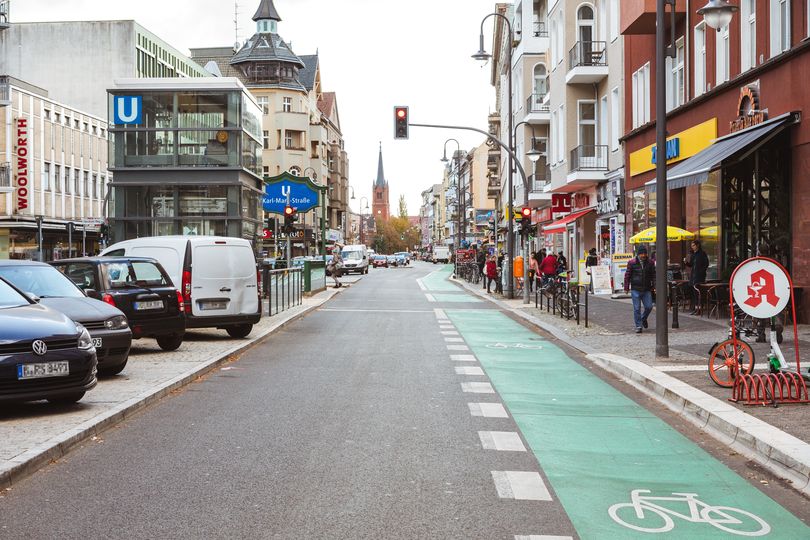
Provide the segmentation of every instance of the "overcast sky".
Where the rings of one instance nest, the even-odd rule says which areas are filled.
[[[360,196],[369,196],[376,176],[379,142],[383,143],[385,170],[390,186],[392,212],[396,212],[400,193],[406,195],[410,215],[417,215],[422,191],[441,180],[443,166],[439,161],[446,138],[458,138],[463,149],[471,149],[483,141],[482,135],[412,127],[409,141],[393,141],[393,106],[410,105],[411,122],[471,125],[486,130],[488,113],[494,106],[494,90],[489,83],[489,66],[484,67],[469,56],[477,50],[480,21],[495,8],[495,0],[274,0],[281,17],[279,33],[299,56],[319,52],[324,90],[337,92],[339,113],[350,162],[350,181],[358,198],[351,205],[358,211]],[[235,40],[233,0],[13,0],[11,9],[12,21],[133,19],[188,55],[188,48],[232,45]],[[243,41],[255,32],[255,23],[251,20],[260,0],[239,0],[239,40]],[[487,46],[491,52],[491,18],[484,27]],[[456,146],[450,142],[448,152]]]

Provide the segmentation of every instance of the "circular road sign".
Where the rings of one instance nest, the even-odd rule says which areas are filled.
[[[740,264],[732,276],[731,287],[734,300],[743,311],[755,318],[766,319],[777,315],[782,312],[790,300],[791,288],[790,279],[785,269],[773,260],[764,258],[752,258]]]

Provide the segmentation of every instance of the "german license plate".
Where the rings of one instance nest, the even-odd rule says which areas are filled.
[[[18,380],[68,376],[69,374],[69,362],[64,361],[60,362],[54,362],[27,364],[18,365]]]
[[[140,311],[147,310],[164,309],[164,301],[146,301],[144,302],[135,302],[134,304],[135,310]]]
[[[92,342],[94,347],[97,348],[101,348],[103,345],[103,339],[101,338],[92,338]]]
[[[227,302],[222,301],[220,302],[206,302],[201,304],[201,310],[224,310],[227,306]]]

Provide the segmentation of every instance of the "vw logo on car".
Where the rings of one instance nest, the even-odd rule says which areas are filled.
[[[47,344],[41,340],[35,340],[32,345],[32,349],[35,354],[39,356],[43,356],[47,354],[48,350]]]

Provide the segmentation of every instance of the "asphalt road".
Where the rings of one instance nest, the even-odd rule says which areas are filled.
[[[417,281],[437,268],[423,263],[415,268],[374,270],[319,311],[286,328],[232,364],[143,412],[21,483],[0,500],[0,538],[376,538],[513,538],[517,535],[575,536],[573,528],[559,502],[500,498],[492,471],[540,471],[532,452],[484,450],[479,430],[518,432],[513,419],[472,416],[468,402],[498,402],[497,395],[462,393],[461,380],[473,380],[457,374],[433,309],[443,305],[429,300]],[[452,302],[453,309],[486,309],[488,304]]]

